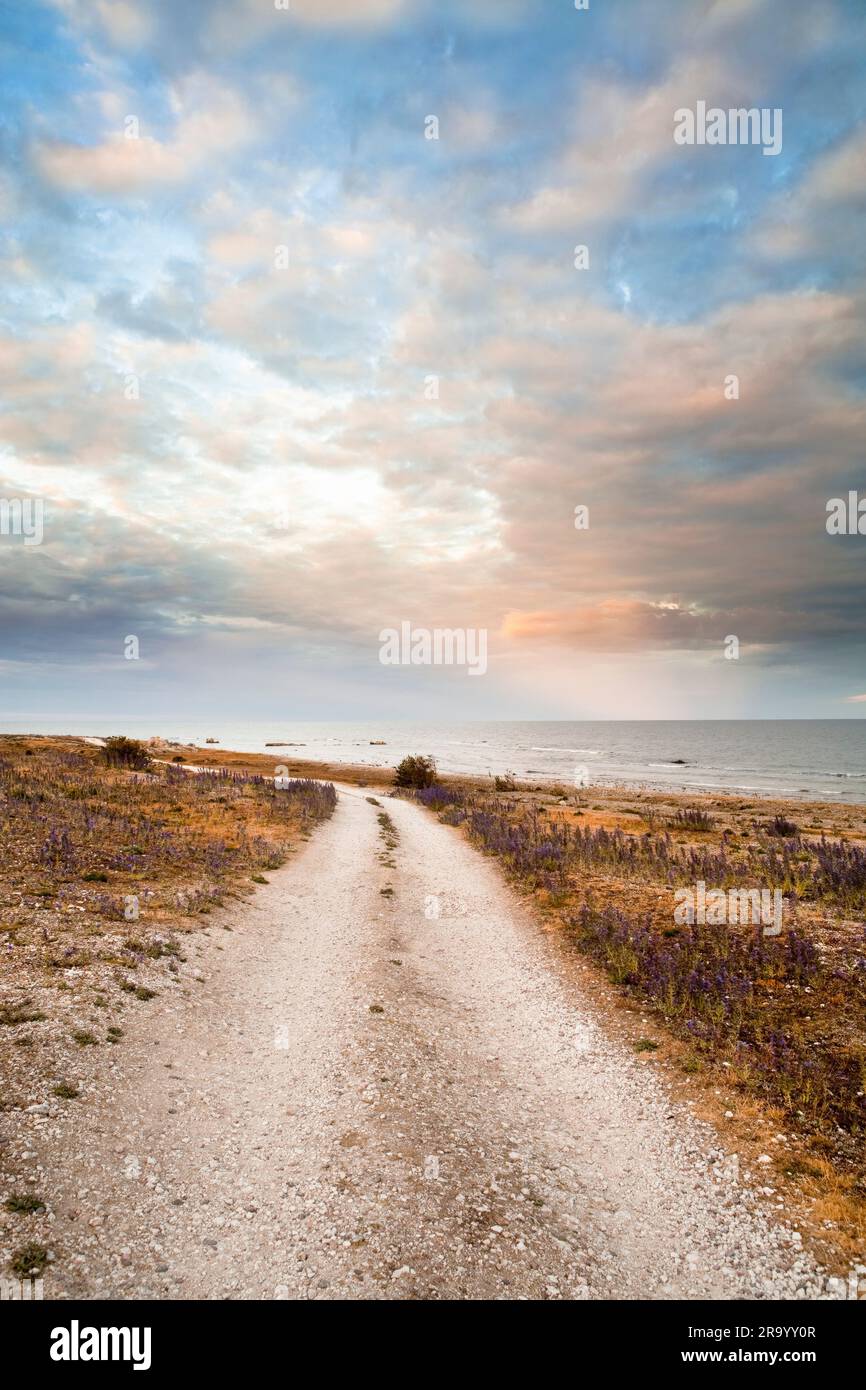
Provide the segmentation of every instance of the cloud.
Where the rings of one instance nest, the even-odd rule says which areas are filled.
[[[143,6],[130,0],[97,0],[95,7],[99,20],[112,41],[122,48],[130,48],[142,45],[149,39],[152,31],[151,17]]]
[[[321,32],[326,35],[375,33],[410,15],[417,5],[417,0],[288,0],[278,6],[275,0],[219,0],[209,8],[203,34],[204,46],[220,53],[229,53],[264,38],[280,41],[284,37],[290,41],[300,32]]]
[[[302,24],[323,28],[376,26],[389,23],[407,12],[410,7],[409,0],[291,0],[292,17]]]
[[[502,134],[500,117],[490,101],[482,102],[476,98],[472,104],[450,108],[445,116],[443,137],[460,149],[468,152],[489,149]]]
[[[588,651],[628,652],[670,649],[683,652],[708,649],[718,652],[729,634],[741,634],[752,652],[795,635],[802,615],[794,622],[790,616],[751,607],[725,611],[705,611],[673,599],[652,601],[629,598],[607,599],[572,609],[511,612],[505,615],[502,627],[503,637],[521,643],[542,643]]]
[[[656,603],[622,599],[609,599],[574,610],[545,610],[530,612],[513,612],[506,615],[503,624],[503,636],[520,640],[539,639],[583,647],[621,650],[625,647],[671,645],[686,647],[711,635],[718,640],[720,625],[718,621],[711,623],[705,616],[674,603]]]
[[[123,196],[140,192],[155,186],[181,183],[209,164],[215,155],[223,158],[249,144],[258,132],[258,124],[248,106],[236,92],[198,73],[188,78],[171,95],[176,120],[172,137],[163,141],[147,133],[146,119],[129,112],[138,125],[130,128],[132,134],[116,130],[98,145],[80,145],[67,142],[39,140],[33,155],[39,172],[51,184],[68,192]]]
[[[619,217],[634,207],[651,174],[664,163],[676,160],[683,151],[673,143],[674,111],[710,94],[714,100],[743,93],[743,78],[736,78],[720,59],[688,59],[674,66],[662,82],[644,85],[593,77],[583,81],[570,123],[572,135],[554,161],[548,177],[528,198],[513,205],[506,219],[525,232],[579,229],[603,220]]]
[[[377,711],[390,696],[377,682],[377,632],[405,616],[427,626],[486,626],[496,637],[489,682],[524,711],[542,688],[546,710],[571,713],[577,652],[604,713],[671,709],[672,690],[709,669],[728,633],[739,635],[744,660],[724,666],[728,691],[760,690],[761,712],[825,689],[830,714],[855,689],[865,627],[856,542],[826,536],[825,500],[862,483],[865,292],[861,221],[863,148],[837,24],[812,25],[800,0],[697,4],[695,24],[663,0],[638,41],[626,6],[544,12],[529,4],[323,3],[282,13],[267,4],[64,4],[64,73],[45,56],[28,55],[26,100],[9,91],[11,159],[0,186],[9,231],[2,258],[5,495],[44,495],[50,524],[2,600],[17,655],[82,671],[111,660],[117,633],[146,631],[156,681],[186,680],[200,690],[202,670],[234,670],[259,692],[298,659],[307,695],[336,669],[348,707],[369,678]],[[777,162],[673,146],[673,110],[700,97],[725,105],[777,90],[786,111],[786,156]],[[421,131],[424,112],[440,112],[442,140],[428,149]],[[573,269],[571,246],[591,243],[591,271]],[[140,140],[122,138],[126,114],[140,115]],[[590,529],[574,530],[575,505],[589,507]]]
[[[843,248],[856,247],[863,250],[859,232],[866,196],[866,132],[857,130],[818,156],[797,189],[774,198],[754,231],[754,245],[767,256],[793,257],[813,256],[834,243]]]

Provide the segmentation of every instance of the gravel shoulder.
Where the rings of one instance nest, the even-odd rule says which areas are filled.
[[[219,911],[194,948],[202,979],[192,998],[155,998],[78,1103],[27,1117],[21,1159],[48,1205],[54,1262],[45,1274],[45,1298],[353,1298],[773,1299],[826,1297],[826,1283],[792,1229],[772,1219],[757,1188],[710,1130],[613,1036],[496,868],[453,831],[412,803],[343,787],[335,814],[252,901]]]

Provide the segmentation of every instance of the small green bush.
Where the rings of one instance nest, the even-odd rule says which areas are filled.
[[[79,1093],[78,1088],[68,1083],[60,1083],[53,1088],[53,1094],[58,1097],[64,1099],[73,1099],[78,1097]]]
[[[125,767],[137,771],[146,771],[150,764],[150,757],[144,745],[138,740],[128,738],[124,736],[112,736],[106,740],[105,745],[101,751],[104,762],[109,766]]]
[[[404,758],[396,767],[394,785],[400,787],[418,789],[424,789],[433,785],[436,780],[436,764],[432,756],[418,755],[411,755]]]
[[[12,1273],[20,1279],[32,1276],[41,1276],[48,1261],[48,1252],[44,1247],[34,1242],[28,1242],[14,1252],[10,1261]]]
[[[31,1214],[45,1209],[45,1203],[39,1198],[32,1194],[13,1193],[5,1200],[5,1206],[8,1211],[23,1214]]]

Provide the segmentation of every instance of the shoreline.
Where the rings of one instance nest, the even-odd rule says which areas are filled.
[[[566,728],[567,720],[548,725],[505,721],[459,725],[379,723],[301,724],[287,729],[257,721],[163,721],[155,719],[69,721],[77,732],[58,733],[36,718],[37,731],[24,727],[24,721],[0,722],[0,738],[85,739],[120,734],[148,742],[154,739],[176,752],[206,756],[221,752],[285,762],[287,758],[316,767],[365,769],[372,775],[394,766],[402,757],[421,752],[434,756],[441,776],[484,781],[511,771],[522,782],[548,786],[558,783],[576,784],[579,776],[601,792],[749,797],[807,805],[813,803],[866,805],[866,748],[861,721],[837,721],[838,728],[830,730],[827,721],[813,721],[800,740],[792,732],[801,721],[767,721],[767,744],[756,738],[756,721],[646,721],[646,745],[636,734],[633,721],[609,721],[609,734],[598,728]],[[689,738],[690,725],[703,730],[697,738]],[[854,743],[846,737],[853,722]]]
[[[697,800],[732,804],[756,799],[767,812],[774,806],[795,806],[801,811],[850,811],[855,818],[860,813],[866,834],[866,801],[845,801],[809,795],[806,791],[781,793],[770,789],[745,785],[735,788],[709,784],[668,784],[642,780],[597,780],[579,788],[568,783],[565,778],[540,771],[515,778],[519,791],[549,794],[559,787],[568,795],[582,794],[587,798],[615,799],[636,796],[674,802]],[[275,766],[286,767],[290,776],[309,777],[321,780],[345,780],[355,785],[392,783],[394,767],[401,754],[397,750],[394,761],[375,763],[353,762],[336,759],[281,756],[282,750],[287,752],[302,745],[289,743],[268,745],[271,751],[233,749],[221,744],[185,743],[154,736],[141,741],[163,751],[158,760],[169,762],[176,756],[202,767],[226,767],[253,771],[261,775],[274,775]],[[98,747],[106,736],[46,733],[0,733],[0,751],[7,740],[39,741],[51,745],[74,743]],[[440,782],[480,790],[492,790],[496,773],[484,774],[472,771],[449,771],[439,767]]]

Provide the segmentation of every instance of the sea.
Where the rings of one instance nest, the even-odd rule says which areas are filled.
[[[208,738],[217,740],[219,748],[272,754],[276,767],[282,756],[390,768],[406,754],[432,754],[442,772],[493,776],[509,772],[532,782],[710,791],[866,804],[866,719],[824,720],[699,721],[502,721],[459,723],[389,721],[349,723],[284,720],[167,719],[156,717],[103,719],[0,719],[0,732],[100,736],[119,734],[145,739],[154,735],[204,747]]]

